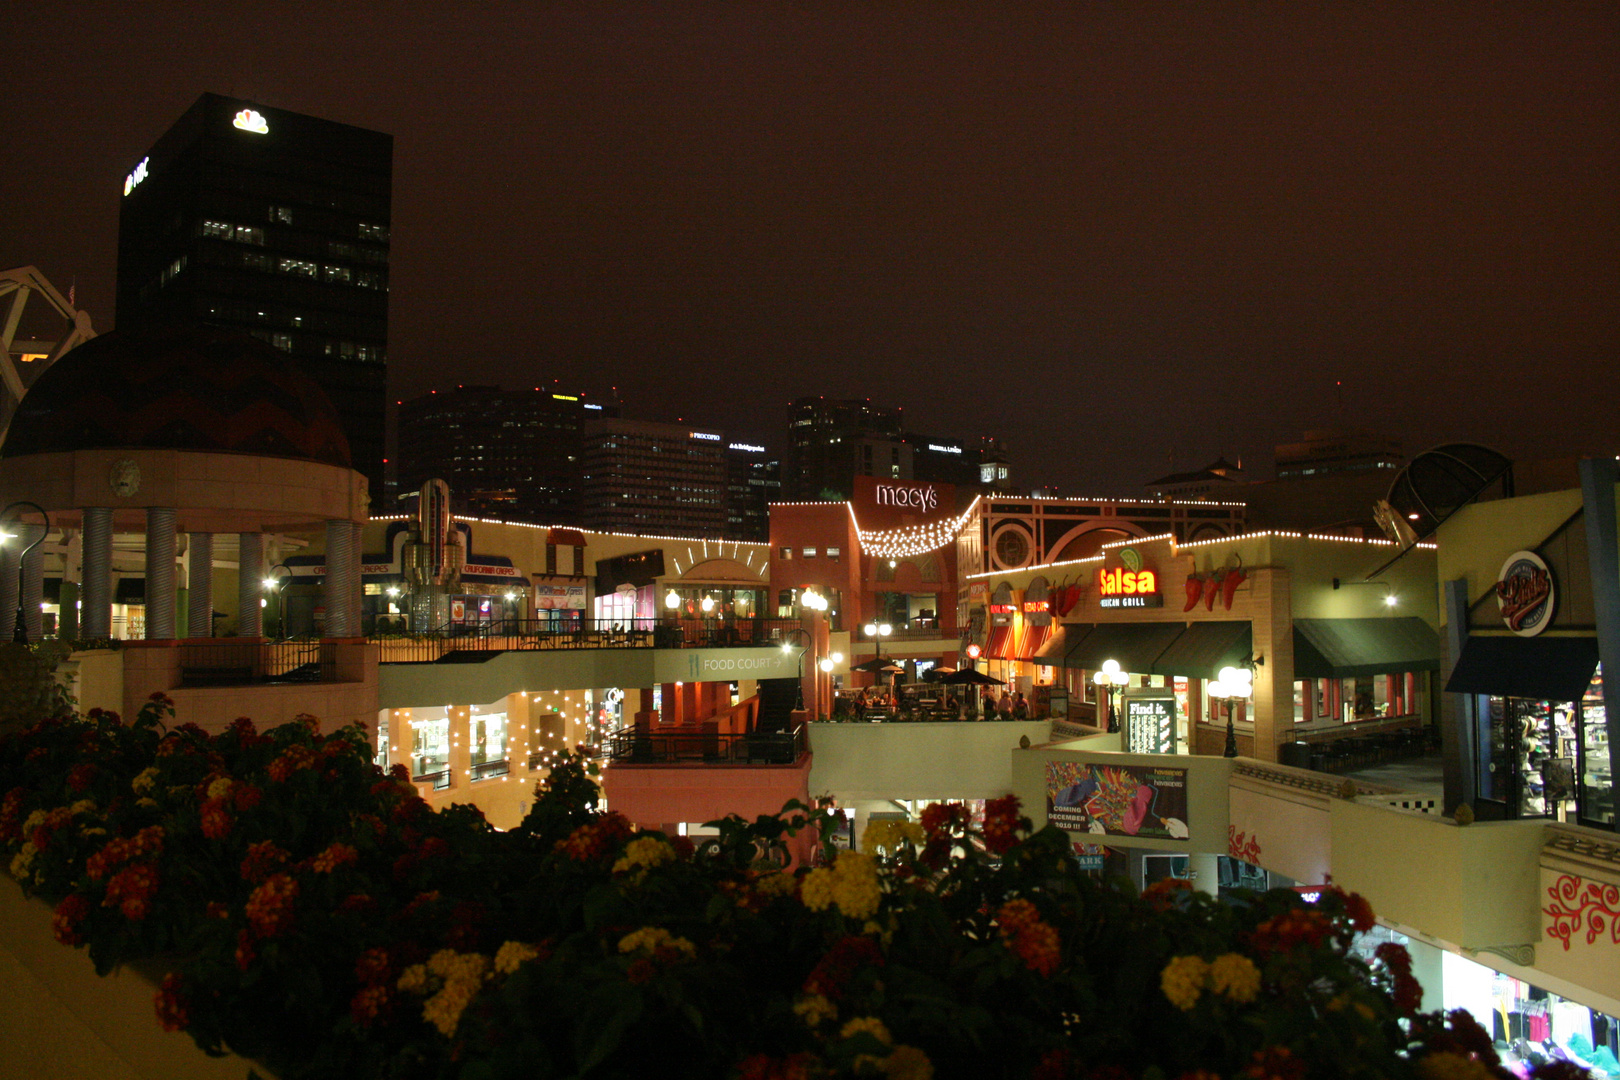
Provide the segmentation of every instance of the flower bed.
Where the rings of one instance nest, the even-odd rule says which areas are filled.
[[[531,1077],[665,1075],[715,1077],[997,1077],[1505,1078],[1486,1036],[1465,1014],[1421,1015],[1405,952],[1391,945],[1371,969],[1346,952],[1353,934],[1373,921],[1361,899],[1330,890],[1313,906],[1282,890],[1232,904],[1173,888],[1138,896],[1080,873],[1060,830],[1031,832],[1013,797],[990,801],[981,824],[956,803],[931,806],[920,824],[875,823],[864,840],[876,856],[823,849],[827,865],[786,873],[776,868],[787,831],[826,819],[792,803],[781,817],[721,822],[719,839],[696,849],[683,838],[633,832],[621,816],[596,812],[596,787],[579,758],[562,760],[519,829],[499,834],[466,806],[432,814],[405,780],[378,772],[363,729],[321,735],[311,720],[259,732],[244,718],[216,737],[186,726],[168,730],[169,705],[157,698],[129,725],[108,714],[54,718],[0,740],[0,844],[14,878],[56,904],[54,931],[63,944],[85,947],[99,970],[159,957],[169,970],[156,1001],[157,1021],[212,1052],[228,1048],[284,1077]]]

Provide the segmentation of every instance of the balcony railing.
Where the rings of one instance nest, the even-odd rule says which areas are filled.
[[[508,775],[510,771],[510,762],[507,758],[473,764],[470,768],[470,781],[474,782]]]
[[[484,624],[440,627],[432,633],[374,636],[383,663],[437,662],[454,653],[486,653],[521,650],[624,648],[721,648],[781,645],[788,631],[800,625],[795,620],[738,619],[523,620],[503,619]]]
[[[185,687],[252,685],[266,683],[317,683],[333,681],[336,668],[336,642],[314,640],[267,642],[245,640],[214,639],[205,641],[187,641],[178,646],[181,685]]]
[[[621,729],[610,736],[606,746],[607,756],[613,763],[636,764],[717,764],[740,765],[763,764],[794,764],[809,750],[805,725],[800,725],[790,732],[738,733],[705,732],[691,729],[672,731]]]

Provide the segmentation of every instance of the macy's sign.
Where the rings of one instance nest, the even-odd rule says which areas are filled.
[[[933,485],[918,487],[893,484],[880,484],[875,487],[875,500],[876,504],[932,511],[938,507],[938,493]]]

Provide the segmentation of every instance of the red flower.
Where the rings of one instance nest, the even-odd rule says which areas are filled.
[[[939,802],[925,807],[920,816],[921,825],[930,838],[943,834],[957,831],[969,822],[969,815],[966,805],[961,803]]]
[[[258,886],[251,895],[246,906],[245,913],[250,924],[261,939],[275,937],[292,926],[299,889],[297,881],[287,874],[274,874]]]
[[[410,901],[400,914],[406,918],[414,916],[424,908],[439,901],[441,893],[437,890],[433,890],[420,893]]]
[[[311,869],[318,873],[330,873],[341,867],[351,865],[357,862],[359,857],[357,849],[345,843],[333,843],[311,861]]]
[[[373,947],[364,951],[357,960],[355,968],[355,976],[363,983],[383,983],[389,981],[394,971],[387,949],[380,947]]]
[[[155,996],[154,1002],[158,1020],[163,1030],[169,1032],[182,1030],[188,1022],[189,1018],[186,1001],[182,993],[183,983],[180,974],[170,972],[163,980],[159,991]]]
[[[689,836],[678,835],[670,838],[671,847],[675,850],[678,858],[682,860],[691,860],[695,854],[695,845]]]
[[[1018,844],[1017,831],[1031,827],[1029,820],[1020,816],[1020,802],[1016,795],[1010,794],[1001,798],[986,801],[984,812],[984,836],[987,849],[994,854],[1002,854]]]
[[[643,957],[632,962],[627,970],[627,980],[633,984],[643,984],[651,980],[657,972],[657,965],[650,959]]]
[[[1307,1063],[1295,1055],[1286,1047],[1274,1046],[1253,1053],[1252,1063],[1244,1069],[1240,1075],[1251,1080],[1303,1080]]]
[[[996,914],[1000,933],[1006,945],[1015,952],[1029,969],[1047,977],[1055,973],[1061,961],[1061,947],[1059,935],[1051,925],[1042,920],[1034,904],[1026,899],[1015,899],[1003,905]]]
[[[1142,891],[1141,897],[1157,910],[1167,910],[1172,907],[1178,894],[1192,893],[1192,885],[1188,880],[1173,878],[1163,878],[1149,885]]]
[[[1252,934],[1252,941],[1256,949],[1263,951],[1287,952],[1300,945],[1315,947],[1331,932],[1331,922],[1318,911],[1295,909],[1269,919],[1259,925]]]
[[[246,971],[257,958],[255,943],[252,933],[248,929],[244,928],[239,931],[234,954],[235,962],[239,970]]]
[[[250,844],[246,855],[241,864],[239,872],[243,880],[252,883],[260,883],[286,864],[290,857],[288,853],[273,842],[266,840]]]
[[[53,933],[58,942],[65,945],[76,946],[84,942],[79,929],[82,920],[89,914],[91,907],[88,899],[81,894],[75,893],[65,898],[54,910],[52,923]]]
[[[237,782],[232,784],[231,795],[235,807],[238,812],[247,811],[257,806],[262,801],[263,793],[261,788],[251,784],[241,782]]]
[[[224,838],[230,831],[234,821],[229,812],[229,800],[227,796],[209,799],[203,803],[200,812],[201,831],[205,837],[216,840]]]
[[[216,901],[209,901],[206,906],[205,913],[207,918],[222,919],[229,918],[230,910],[228,905],[224,903]]]
[[[412,778],[409,767],[403,763],[396,763],[389,768],[389,775],[393,780],[406,783],[410,783]]]
[[[359,990],[351,1000],[350,1013],[355,1023],[362,1027],[369,1027],[379,1019],[386,1019],[391,1005],[391,992],[386,985],[368,985]]]
[[[154,863],[144,862],[130,865],[109,880],[102,906],[118,905],[126,918],[132,921],[140,921],[148,914],[150,901],[156,893],[160,882],[158,869]]]
[[[1065,1080],[1072,1074],[1072,1059],[1066,1048],[1046,1051],[1031,1073],[1031,1080]]]
[[[557,842],[556,849],[576,861],[590,861],[616,849],[618,843],[632,836],[632,829],[627,818],[616,812],[609,812],[599,816],[596,821],[583,825],[576,829],[566,838]]]
[[[377,901],[368,894],[358,893],[347,896],[339,905],[339,910],[348,913],[365,914],[375,911],[378,906]]]
[[[271,763],[268,769],[268,776],[272,781],[280,783],[286,782],[295,772],[309,768],[314,764],[314,755],[307,746],[295,745],[287,749]]]
[[[18,787],[9,791],[0,803],[0,839],[10,839],[20,834],[20,822],[23,816],[21,812],[26,793],[24,788]]]
[[[867,966],[882,966],[886,960],[875,942],[865,936],[847,935],[833,945],[817,964],[805,980],[804,988],[807,993],[818,994],[836,1002],[843,997],[849,981],[860,968]]]
[[[86,860],[86,875],[93,881],[99,880],[116,867],[132,859],[145,855],[157,855],[163,851],[164,831],[161,826],[150,826],[140,830],[134,837],[114,839]]]
[[[1349,893],[1344,900],[1345,912],[1351,923],[1352,928],[1359,932],[1366,932],[1374,926],[1376,921],[1375,915],[1369,902],[1358,893]]]
[[[69,772],[67,778],[67,784],[70,790],[77,793],[87,790],[93,782],[98,772],[97,766],[92,763],[85,763],[73,767]]]
[[[1385,942],[1376,947],[1375,958],[1384,964],[1391,977],[1393,1002],[1397,1010],[1403,1015],[1409,1016],[1416,1013],[1421,1006],[1422,992],[1421,986],[1411,972],[1412,960],[1404,946],[1393,942]]]

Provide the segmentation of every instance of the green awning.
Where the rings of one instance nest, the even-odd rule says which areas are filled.
[[[1585,694],[1599,660],[1596,637],[1528,637],[1469,635],[1445,688],[1449,692],[1564,702],[1577,701]]]
[[[1222,667],[1239,666],[1251,656],[1253,649],[1252,625],[1248,620],[1194,622],[1161,653],[1149,671],[1153,674],[1210,679],[1217,678]]]
[[[1390,618],[1294,619],[1294,674],[1296,679],[1341,678],[1435,670],[1439,669],[1440,645],[1437,631],[1417,617]]]
[[[1156,671],[1154,664],[1165,650],[1186,628],[1182,622],[1165,623],[1100,623],[1072,647],[1064,660],[1067,667],[1097,670],[1109,659],[1117,661],[1125,672],[1145,675]]]

